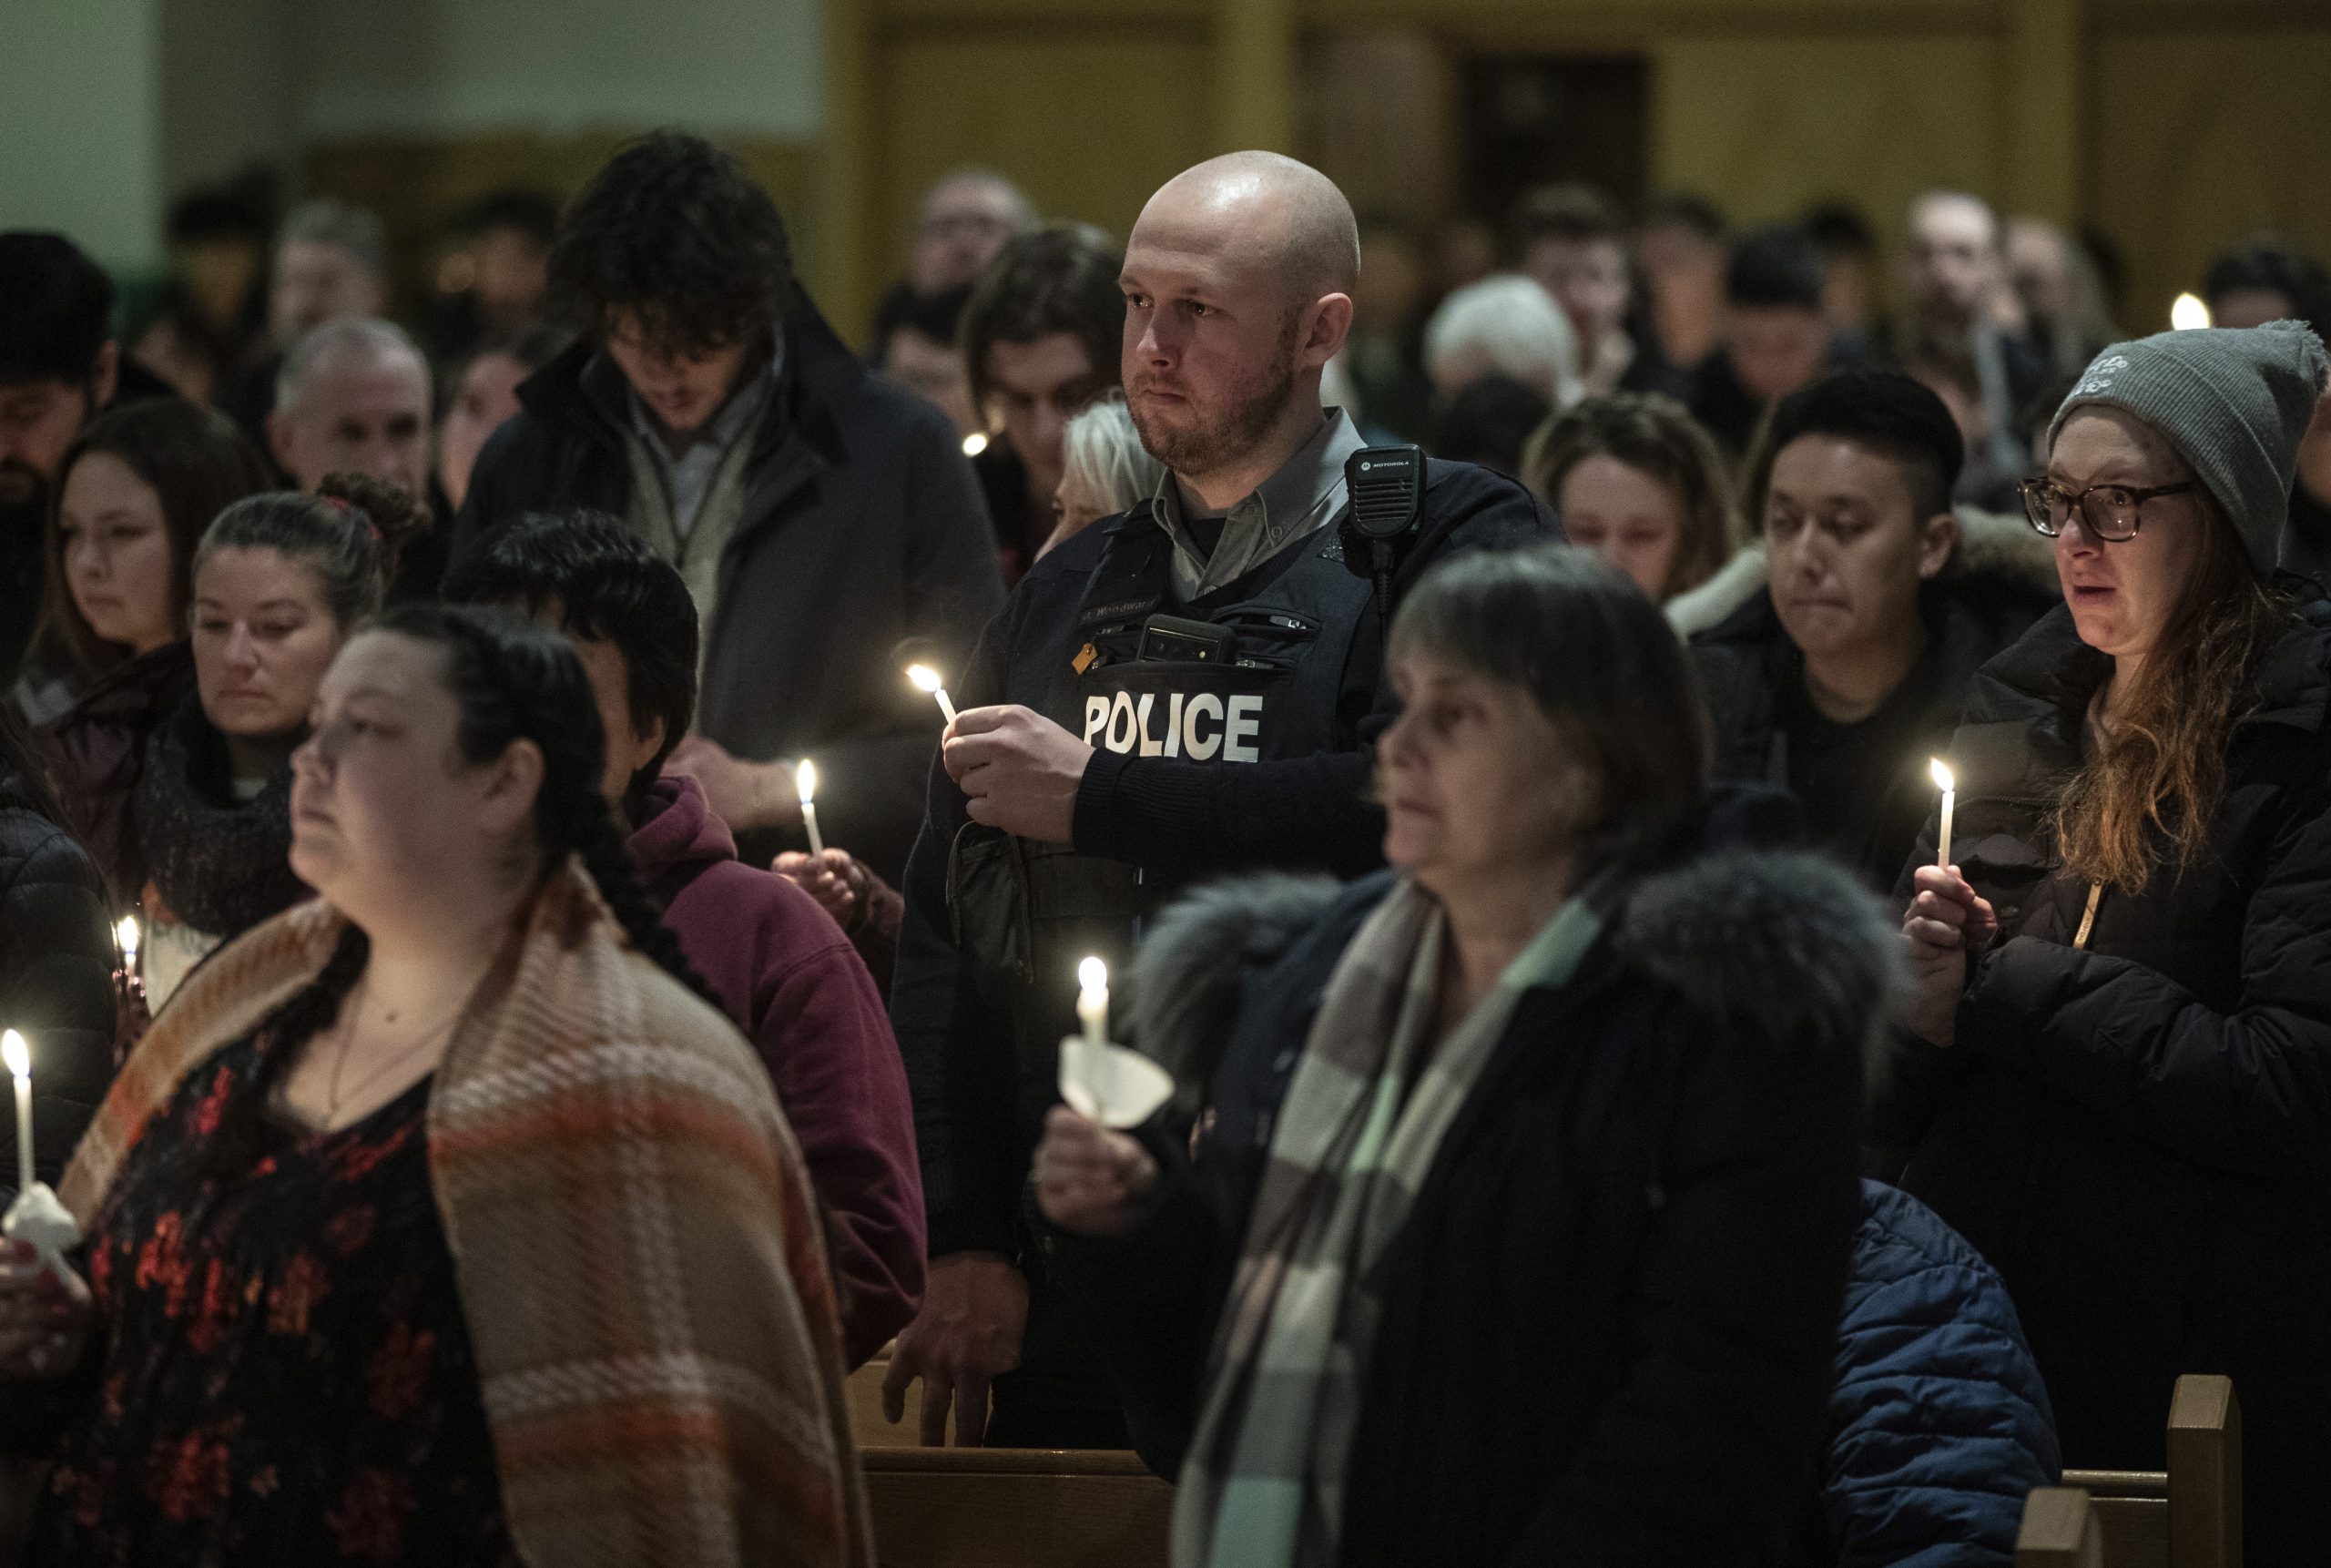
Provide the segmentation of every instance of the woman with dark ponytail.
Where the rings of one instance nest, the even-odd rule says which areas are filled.
[[[21,1441],[53,1461],[27,1562],[308,1563],[866,1563],[871,1560],[843,1399],[836,1303],[801,1159],[758,1058],[700,991],[632,872],[599,789],[604,741],[590,685],[566,638],[499,612],[414,606],[396,608],[348,641],[321,684],[315,728],[293,758],[291,868],[321,896],[243,933],[189,977],[129,1059],[59,1189],[89,1236],[59,1306],[0,1269],[0,1391]]]
[[[290,755],[306,736],[309,714],[325,668],[359,624],[379,609],[403,542],[429,524],[426,514],[400,491],[359,474],[325,479],[321,494],[270,492],[231,504],[209,524],[193,555],[188,616],[197,686],[168,711],[148,739],[128,802],[129,830],[117,839],[128,851],[114,868],[119,897],[133,902],[148,927],[142,955],[148,1003],[158,1011],[193,965],[221,942],[304,899],[308,891],[289,867]]]

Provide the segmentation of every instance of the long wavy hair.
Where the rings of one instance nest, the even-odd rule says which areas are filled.
[[[2125,894],[2139,891],[2162,865],[2181,871],[2204,857],[2224,785],[2228,738],[2233,725],[2255,701],[2255,673],[2264,656],[2295,622],[2294,606],[2257,577],[2237,533],[2212,496],[2203,499],[2204,555],[2120,711],[2058,799],[2051,826],[2061,861],[2072,875]]]

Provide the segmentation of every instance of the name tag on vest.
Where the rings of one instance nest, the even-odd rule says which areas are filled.
[[[1260,759],[1257,743],[1272,693],[1225,695],[1210,690],[1130,692],[1120,688],[1114,695],[1089,693],[1085,696],[1084,739],[1087,745],[1121,754],[1251,764]]]

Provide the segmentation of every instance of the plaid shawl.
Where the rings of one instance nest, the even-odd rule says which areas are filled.
[[[1437,1049],[1430,1046],[1447,924],[1438,901],[1404,878],[1355,935],[1334,972],[1283,1105],[1215,1349],[1212,1372],[1175,1505],[1172,1557],[1177,1568],[1303,1568],[1339,1562],[1345,1470],[1379,1311],[1378,1268],[1434,1160],[1441,1138],[1471,1093],[1525,990],[1566,980],[1602,927],[1587,901],[1568,901]]]
[[[764,1070],[727,1020],[633,950],[578,865],[553,877],[505,947],[449,1042],[428,1105],[431,1176],[473,1337],[508,1524],[520,1556],[529,1565],[868,1564],[872,1561],[865,1506],[847,1420],[836,1305],[807,1176]],[[148,1123],[188,1073],[306,986],[330,958],[342,923],[322,902],[307,902],[250,931],[191,976],[137,1047],[75,1155],[60,1195],[87,1228]]]

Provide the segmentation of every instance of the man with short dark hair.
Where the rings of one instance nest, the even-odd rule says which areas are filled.
[[[1782,785],[1798,797],[1817,840],[1878,891],[1891,890],[1934,801],[1928,760],[1946,748],[1974,670],[2021,634],[2055,600],[2051,560],[2019,519],[2000,519],[1977,555],[1966,547],[1949,500],[1965,453],[1958,423],[1933,392],[1898,372],[1853,372],[1830,376],[1784,399],[1772,414],[1768,462],[1753,501],[1769,584],[1692,645],[1715,725],[1716,775]]]
[[[972,288],[965,283],[927,296],[900,285],[879,303],[867,360],[894,384],[916,394],[945,413],[966,441],[966,452],[984,445],[984,424],[973,404],[959,339],[960,324]]]
[[[1570,183],[1527,192],[1517,204],[1513,223],[1519,269],[1543,286],[1568,315],[1579,341],[1579,375],[1589,395],[1622,391],[1674,391],[1679,379],[1653,345],[1639,344],[1629,331],[1634,285],[1624,223],[1615,205],[1589,186]]]
[[[2031,341],[2008,275],[2004,231],[1991,206],[1965,192],[1930,191],[1915,199],[1910,209],[1905,261],[1907,308],[1896,322],[1894,354],[1900,361],[1916,358],[1921,344],[1940,344],[1967,355],[1975,368],[1985,410],[1984,426],[1994,433],[1991,463],[2003,471],[2015,466],[2023,455],[2014,451],[2015,415],[2043,387],[2051,372],[2048,355]]]
[[[793,881],[738,860],[731,835],[690,777],[663,774],[662,764],[691,726],[697,693],[697,614],[679,575],[614,517],[582,513],[571,517],[528,516],[483,540],[447,572],[444,596],[453,603],[505,605],[568,634],[590,678],[607,741],[601,789],[625,830],[630,857],[688,960],[767,1065],[826,1214],[842,1305],[846,1362],[863,1363],[911,1318],[923,1288],[925,1232],[908,1089],[880,994],[846,937]]]
[[[42,531],[56,468],[84,425],[110,403],[135,395],[167,395],[168,390],[149,373],[126,365],[111,325],[114,286],[101,269],[67,239],[54,232],[0,232],[0,687],[13,681],[38,614],[44,582]]]
[[[1118,346],[1125,308],[1117,280],[1123,259],[1080,228],[1063,224],[1023,235],[1008,243],[976,283],[963,314],[960,337],[972,397],[986,425],[1000,436],[978,460],[1009,581],[1023,574],[1054,525],[1056,496],[1064,463],[1064,432],[1069,420],[1119,386]]]
[[[1644,280],[1653,336],[1669,364],[1686,368],[1697,365],[1714,348],[1721,313],[1728,227],[1722,213],[1705,198],[1687,193],[1671,193],[1653,199],[1635,229],[1635,254]]]
[[[1725,306],[1718,349],[1696,368],[1687,402],[1691,412],[1736,461],[1745,455],[1765,414],[1776,402],[1816,379],[1831,361],[1832,333],[1823,312],[1821,257],[1803,228],[1783,223],[1751,231],[1735,243],[1725,273]]]
[[[895,1411],[921,1378],[923,1441],[942,1441],[952,1406],[959,1441],[1037,1446],[1125,1446],[1122,1412],[1089,1341],[1047,1279],[1047,1243],[1030,1225],[1022,1196],[1043,1115],[1057,1100],[1059,1040],[1073,1026],[1077,959],[1089,952],[1123,960],[1139,922],[1193,879],[1278,864],[1355,873],[1380,862],[1382,814],[1367,798],[1373,742],[1399,708],[1382,668],[1382,618],[1369,544],[1338,528],[1349,511],[1344,466],[1364,445],[1341,411],[1321,408],[1319,376],[1344,342],[1359,263],[1357,223],[1340,191],[1319,172],[1276,154],[1247,152],[1207,161],[1169,181],[1145,206],[1124,257],[1120,362],[1141,443],[1170,471],[1153,500],[1078,533],[1034,564],[953,689],[960,706],[930,779],[928,814],[906,881],[891,1011],[914,1094],[932,1256],[925,1308],[900,1338],[884,1394]],[[1422,571],[1454,550],[1543,538],[1553,520],[1520,485],[1466,465],[1432,463],[1422,473],[1421,518],[1395,543],[1384,575],[1394,605]]]
[[[528,511],[603,510],[616,515],[680,572],[705,628],[699,728],[673,755],[760,861],[800,830],[792,762],[810,755],[828,783],[820,811],[827,836],[888,878],[901,873],[921,812],[918,782],[933,744],[933,711],[902,679],[894,649],[912,640],[942,665],[958,665],[1003,596],[983,508],[954,429],[939,411],[877,377],[840,342],[792,275],[789,237],[776,209],[735,158],[697,137],[665,130],[620,150],[566,209],[549,264],[553,303],[582,334],[576,344],[520,386],[521,413],[497,431],[477,460],[457,535],[488,535]]]

